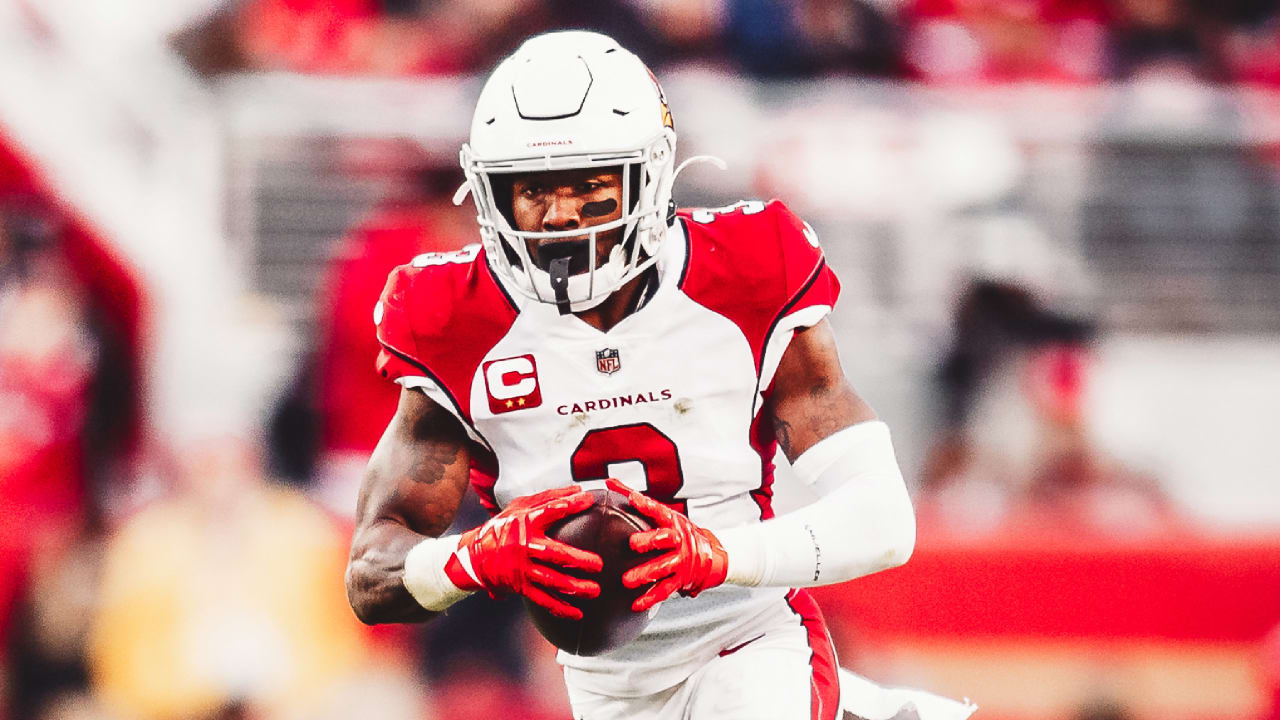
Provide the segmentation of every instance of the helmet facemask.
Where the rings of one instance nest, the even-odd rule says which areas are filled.
[[[653,264],[668,222],[675,134],[666,129],[643,148],[633,152],[566,155],[497,162],[479,161],[465,144],[460,157],[478,213],[477,219],[489,261],[496,273],[520,293],[539,301],[556,304],[562,314],[590,309]],[[604,223],[559,231],[527,231],[514,228],[511,187],[514,174],[590,168],[620,169],[622,180],[622,217]],[[598,257],[598,242],[606,233],[619,233],[622,239],[609,249],[607,258]],[[529,253],[528,240],[538,244],[537,260]]]

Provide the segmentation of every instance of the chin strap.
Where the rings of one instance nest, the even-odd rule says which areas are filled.
[[[561,257],[551,261],[549,271],[552,288],[555,295],[555,301],[561,315],[570,314],[571,310],[567,289],[569,276],[570,257]]]

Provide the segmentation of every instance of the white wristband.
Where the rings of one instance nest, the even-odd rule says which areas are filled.
[[[427,610],[440,612],[471,593],[459,588],[450,580],[445,570],[445,565],[457,549],[459,539],[457,534],[438,538],[426,538],[409,550],[405,558],[402,582],[414,599]]]

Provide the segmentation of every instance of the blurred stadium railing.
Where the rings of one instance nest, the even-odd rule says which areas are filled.
[[[935,327],[948,305],[958,272],[1008,273],[1041,286],[1062,302],[1098,311],[1108,328],[1125,331],[1244,333],[1280,331],[1280,242],[1280,182],[1273,154],[1280,141],[1280,95],[1191,84],[1098,88],[992,87],[951,90],[839,80],[771,86],[709,73],[683,73],[665,79],[678,117],[683,153],[714,152],[730,162],[729,172],[695,166],[681,189],[685,204],[716,203],[769,190],[826,225],[829,250],[859,275],[878,279],[859,291],[902,320]],[[277,267],[299,241],[314,254],[414,167],[427,162],[449,167],[467,131],[476,82],[467,80],[370,81],[272,75],[231,78],[218,88],[232,192],[226,205],[236,241],[251,248],[262,291],[295,301],[307,288],[302,272]]]

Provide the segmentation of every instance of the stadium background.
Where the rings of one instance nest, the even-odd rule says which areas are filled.
[[[1280,718],[1280,15],[1268,0],[597,0],[362,0],[0,1],[0,359],[0,717],[92,720],[170,718],[567,718],[552,652],[511,604],[473,598],[428,628],[361,628],[344,604],[341,576],[357,475],[395,400],[374,375],[370,310],[387,269],[417,253],[472,241],[471,211],[447,203],[461,179],[455,160],[482,72],[530,31],[590,26],[613,34],[656,68],[671,102],[683,155],[715,153],[730,169],[697,166],[681,177],[681,204],[718,206],[742,198],[779,196],[814,225],[846,289],[833,321],[849,377],[891,425],[920,517],[918,551],[907,567],[819,592],[845,665],[873,679],[973,699],[992,720]],[[808,499],[783,476],[776,490],[784,508]]]

